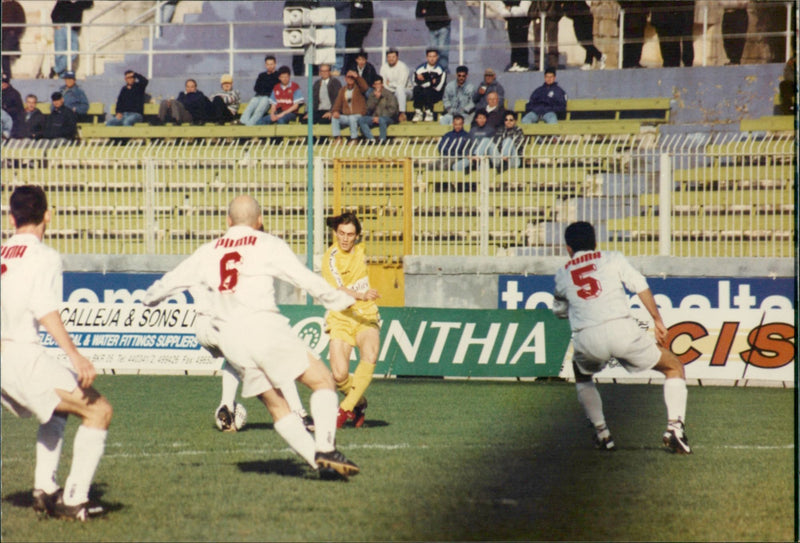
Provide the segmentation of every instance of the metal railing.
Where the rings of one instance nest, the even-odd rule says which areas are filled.
[[[50,148],[44,142],[8,141],[2,147],[3,240],[10,235],[5,218],[9,193],[19,184],[40,184],[47,190],[54,216],[47,240],[66,254],[186,254],[224,230],[227,204],[235,194],[250,192],[263,204],[265,228],[287,240],[298,254],[321,253],[326,247],[324,217],[346,208],[355,210],[362,219],[372,260],[398,262],[405,254],[471,256],[563,254],[562,230],[570,222],[583,219],[595,223],[602,248],[623,250],[632,256],[661,255],[684,257],[796,257],[794,190],[796,161],[795,136],[736,133],[701,137],[689,135],[657,138],[656,134],[609,137],[578,136],[530,141],[522,155],[509,157],[511,167],[504,171],[502,157],[492,153],[466,158],[473,162],[470,173],[452,170],[452,160],[440,156],[435,141],[410,139],[387,145],[338,146],[320,142],[315,147],[312,210],[308,210],[307,151],[303,141],[287,139],[282,143],[251,142],[127,144],[78,143]]]

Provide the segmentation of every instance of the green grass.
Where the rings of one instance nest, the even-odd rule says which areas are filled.
[[[661,387],[644,385],[601,385],[608,421],[620,450],[612,454],[595,451],[572,385],[558,382],[519,383],[407,380],[375,380],[369,390],[370,406],[366,428],[339,430],[338,447],[361,466],[363,473],[347,482],[322,482],[280,439],[262,405],[248,399],[249,425],[238,434],[222,434],[213,427],[212,415],[219,398],[219,378],[178,376],[100,376],[96,385],[114,404],[115,416],[91,493],[111,510],[107,516],[84,525],[37,518],[30,507],[36,422],[2,414],[2,541],[201,541],[546,540],[787,541],[794,535],[794,474],[793,390],[690,387],[688,435],[696,453],[687,457],[669,454],[659,447],[665,417]],[[59,478],[63,485],[69,466],[76,421],[69,423]]]

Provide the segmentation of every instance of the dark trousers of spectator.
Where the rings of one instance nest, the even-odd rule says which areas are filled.
[[[664,67],[679,67],[682,61],[685,67],[693,66],[694,56],[692,31],[694,15],[693,11],[677,9],[673,12],[654,12],[651,22],[658,33],[660,49]]]
[[[316,108],[313,112],[313,123],[323,125],[331,125],[331,118],[323,118],[324,113],[329,113],[329,110],[317,110]],[[306,118],[304,115],[304,121]]]
[[[585,64],[591,64],[593,59],[600,60],[603,54],[593,45],[593,30],[594,18],[590,11],[587,10],[589,14],[573,15],[573,25],[577,40],[586,50]]]
[[[555,17],[547,17],[545,23],[545,41],[546,45],[545,68],[551,67],[557,69],[559,60],[558,41],[558,24],[560,16]],[[533,49],[534,59],[534,66],[538,69],[539,67],[541,24],[538,18],[534,21],[534,45]]]
[[[516,64],[522,67],[529,67],[528,39],[528,35],[530,23],[530,18],[526,17],[513,17],[507,19],[507,29],[510,45],[510,61],[511,65]]]
[[[181,102],[174,100],[165,100],[160,103],[158,117],[161,122],[174,122],[178,124],[185,123],[189,123],[193,122],[193,117],[185,108]]]
[[[363,43],[372,25],[372,21],[365,23],[351,23],[347,25],[345,40],[345,47],[349,49],[353,48],[359,50],[363,47]],[[344,70],[356,70],[356,64],[355,59],[358,51],[346,52],[344,60]]]
[[[746,34],[748,23],[748,18],[747,9],[725,10],[722,19],[722,30],[723,46],[727,57],[728,57],[730,64],[740,64],[746,41]]]
[[[221,97],[217,96],[212,99],[212,121],[222,124],[226,122],[229,122],[235,119],[235,115],[230,110]]]
[[[644,39],[644,31],[646,24],[647,13],[638,13],[633,10],[626,10],[625,12],[623,25],[624,39],[622,55],[623,59],[622,68],[626,68],[641,67],[640,62]]]
[[[414,108],[418,110],[429,111],[433,111],[433,105],[442,100],[443,95],[443,91],[437,91],[430,87],[425,87],[415,86],[413,90],[413,98]]]

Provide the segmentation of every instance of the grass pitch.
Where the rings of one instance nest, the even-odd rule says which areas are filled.
[[[100,376],[96,387],[111,399],[116,412],[91,494],[110,510],[108,516],[84,524],[37,518],[30,507],[37,422],[2,413],[2,541],[245,541],[516,540],[787,541],[795,538],[794,390],[690,387],[687,432],[695,453],[687,457],[665,453],[659,445],[666,418],[660,385],[600,385],[609,424],[620,450],[611,454],[595,451],[572,385],[560,382],[519,383],[410,380],[375,380],[368,391],[370,405],[365,428],[339,430],[337,446],[361,467],[362,473],[348,482],[323,482],[288,448],[273,429],[271,419],[259,402],[246,399],[248,426],[237,434],[218,433],[212,422],[220,391],[219,378],[175,376]],[[59,479],[63,485],[71,460],[71,445],[78,422],[70,420]]]

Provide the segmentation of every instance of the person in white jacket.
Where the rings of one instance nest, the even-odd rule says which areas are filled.
[[[402,122],[406,120],[405,112],[406,108],[409,78],[410,74],[409,68],[399,57],[398,49],[391,48],[387,51],[386,58],[386,62],[382,64],[379,74],[383,79],[383,84],[384,88],[391,92],[396,96],[400,113],[398,121]]]

